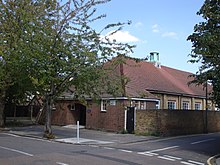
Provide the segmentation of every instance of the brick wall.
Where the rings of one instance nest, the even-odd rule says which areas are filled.
[[[185,110],[140,110],[136,111],[136,125],[135,132],[137,133],[152,134],[156,134],[164,136],[181,135],[187,134],[191,134],[204,133],[206,124],[205,121],[205,111]],[[220,131],[220,112],[212,111],[208,111],[208,132],[216,132]]]
[[[123,104],[124,105],[123,101],[118,101],[117,99],[116,104],[117,105],[108,105],[107,107],[107,111],[105,112],[101,112],[100,105],[101,104],[96,103],[90,104],[87,110],[86,117],[86,128],[98,129],[102,129],[108,131],[120,132],[121,131],[124,129],[124,114],[125,116],[124,108]]]
[[[57,101],[56,106],[56,110],[53,110],[52,113],[52,118],[51,120],[52,124],[57,125],[63,125],[76,124],[77,120],[79,120],[79,111],[77,110],[74,111],[70,110],[69,105],[73,104],[74,103],[73,101],[63,100],[61,101]]]

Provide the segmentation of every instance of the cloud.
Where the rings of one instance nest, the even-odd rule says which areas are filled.
[[[166,32],[162,34],[162,37],[169,37],[177,39],[178,37],[177,38],[177,33],[173,32]]]
[[[169,38],[178,39],[178,36],[176,32],[168,31],[164,31],[164,30],[160,28],[158,24],[154,24],[151,28],[152,28],[152,32],[154,33],[158,33],[162,36],[160,37],[165,37]]]
[[[117,31],[116,33],[112,34],[110,34],[114,31],[110,31],[112,32],[107,33],[106,37],[107,37],[112,41],[120,42],[124,42],[128,43],[129,42],[136,42],[140,41],[138,38],[132,35],[127,31]]]
[[[159,30],[159,28],[158,24],[154,24],[152,27],[152,32],[157,33],[161,32]]]
[[[134,26],[137,28],[139,28],[143,26],[143,23],[141,22],[137,22]]]

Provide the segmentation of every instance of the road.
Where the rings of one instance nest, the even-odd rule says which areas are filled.
[[[0,164],[5,165],[79,165],[131,165],[181,165],[201,165],[205,164],[208,158],[220,152],[220,133],[210,134],[205,135],[187,136],[171,138],[165,138],[154,140],[132,143],[103,146],[93,145],[79,145],[67,144],[44,140],[24,137],[13,135],[6,133],[0,133]]]

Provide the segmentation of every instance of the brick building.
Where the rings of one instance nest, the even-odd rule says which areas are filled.
[[[149,61],[143,60],[138,62],[134,59],[126,57],[115,57],[118,58],[123,58],[124,62],[117,67],[116,67],[114,72],[122,76],[126,76],[129,81],[124,86],[124,94],[117,97],[108,96],[103,98],[97,102],[88,99],[86,107],[77,100],[74,99],[74,92],[68,91],[61,97],[57,100],[56,109],[52,114],[52,123],[62,125],[71,124],[75,124],[78,119],[81,125],[85,125],[86,128],[101,129],[119,132],[125,130],[133,131],[135,126],[136,120],[135,111],[139,110],[154,109],[202,110],[206,110],[206,91],[203,86],[198,86],[193,84],[189,85],[187,83],[194,79],[188,76],[192,74],[191,73],[175,69],[161,65],[159,61],[159,53],[155,52],[151,52]],[[208,101],[209,109],[214,110],[214,105],[209,99]],[[211,88],[208,84],[208,92],[210,92]]]

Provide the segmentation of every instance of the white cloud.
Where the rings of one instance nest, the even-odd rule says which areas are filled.
[[[161,32],[159,30],[159,28],[158,24],[154,24],[152,27],[152,32],[157,33]]]
[[[173,32],[166,32],[162,34],[162,37],[169,37],[177,39],[178,37],[177,38],[177,33]]]
[[[111,41],[122,42],[127,42],[125,43],[130,42],[136,42],[140,41],[138,38],[132,35],[127,31],[117,31],[117,32],[112,34],[113,31],[112,31],[108,33],[107,33],[106,37],[108,37]]]
[[[134,26],[137,28],[144,26],[143,25],[143,23],[141,22],[137,22]]]

